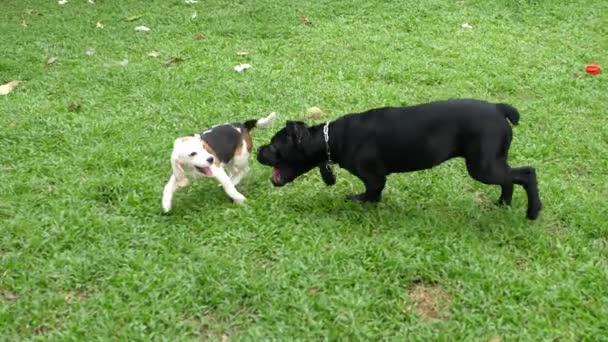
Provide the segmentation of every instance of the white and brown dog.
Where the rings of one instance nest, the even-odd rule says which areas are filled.
[[[171,157],[171,161],[173,172],[163,191],[162,206],[165,212],[171,211],[173,194],[180,188],[188,185],[191,179],[210,177],[216,178],[228,196],[237,203],[243,203],[246,198],[235,188],[248,171],[249,156],[253,146],[250,131],[256,127],[267,127],[275,118],[277,113],[273,112],[266,117],[256,120],[249,120],[242,123],[229,123],[215,126],[198,134],[186,137],[182,137],[175,140]]]

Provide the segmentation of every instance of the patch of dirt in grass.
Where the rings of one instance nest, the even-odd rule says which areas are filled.
[[[421,317],[425,319],[441,319],[445,320],[449,319],[449,310],[451,306],[452,300],[450,295],[442,286],[435,284],[416,283],[407,290],[414,310]]]

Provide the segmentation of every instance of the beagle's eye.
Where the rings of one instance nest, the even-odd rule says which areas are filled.
[[[197,152],[193,152],[188,155],[191,157],[193,157],[197,155]]]

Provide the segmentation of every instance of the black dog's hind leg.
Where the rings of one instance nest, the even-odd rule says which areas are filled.
[[[513,182],[522,186],[526,192],[528,201],[527,218],[533,220],[537,218],[542,207],[542,204],[539,195],[537,179],[535,169],[531,167],[522,167],[518,168],[512,168],[510,172]]]
[[[516,168],[510,168],[504,160],[495,160],[492,162],[486,162],[467,159],[466,164],[470,175],[475,179],[485,184],[494,184],[501,185],[502,192],[498,203],[510,204],[513,192],[513,184],[519,184],[526,190],[528,201],[527,218],[533,220],[537,218],[542,205],[539,198],[536,177],[534,169],[530,167]]]

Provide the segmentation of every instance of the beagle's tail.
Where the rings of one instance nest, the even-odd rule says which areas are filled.
[[[250,131],[254,128],[258,127],[260,128],[264,128],[270,125],[275,118],[277,117],[277,113],[275,112],[271,112],[268,116],[255,120],[249,120],[245,121],[243,125],[244,125],[247,130]]]

